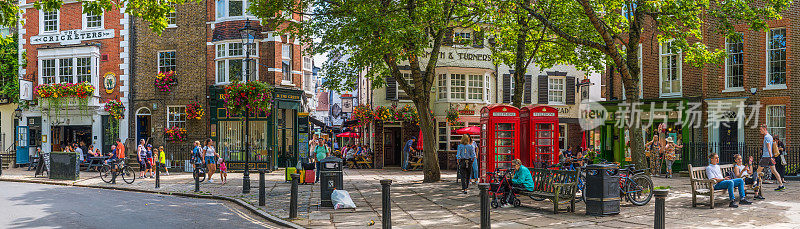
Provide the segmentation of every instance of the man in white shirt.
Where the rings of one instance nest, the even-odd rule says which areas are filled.
[[[718,164],[719,162],[719,156],[715,153],[711,153],[709,157],[710,163],[706,169],[707,177],[715,181],[714,190],[720,190],[727,189],[729,194],[730,202],[729,206],[735,208],[739,206],[735,203],[734,188],[738,188],[739,192],[739,204],[746,205],[753,204],[745,199],[745,192],[744,181],[740,178],[725,177],[722,173],[720,168]]]

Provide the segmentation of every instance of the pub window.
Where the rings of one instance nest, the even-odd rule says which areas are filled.
[[[57,32],[59,28],[59,13],[56,9],[52,11],[43,11],[42,14],[42,22],[43,32]]]
[[[482,80],[483,76],[481,75],[469,75],[468,90],[468,99],[471,100],[483,100],[483,90],[484,84]]]
[[[51,59],[47,60],[43,60],[42,63],[42,83],[45,84],[51,84],[56,83],[56,78],[55,80],[56,72],[56,60],[54,59]]]
[[[396,84],[397,90],[397,95],[399,100],[410,100],[410,98],[407,93],[403,90],[399,84],[399,83]],[[402,75],[405,79],[407,83],[413,87],[413,79],[411,74],[409,73],[403,73]]]
[[[566,150],[566,146],[567,146],[566,142],[567,132],[567,125],[565,124],[559,124],[559,148],[562,150]]]
[[[177,127],[182,128],[186,128],[186,107],[184,106],[168,106],[167,109],[167,128]]]
[[[566,81],[564,77],[549,77],[548,80],[548,104],[565,104],[565,81]]]
[[[82,57],[80,58],[76,58],[77,61],[76,66],[76,71],[77,83],[83,82],[87,82],[91,83],[91,59],[88,57]]]
[[[248,81],[248,77],[243,77],[246,73],[245,54],[245,50],[242,43],[222,43],[216,45],[216,83],[228,83],[236,81],[240,82],[244,82]],[[257,70],[258,56],[256,51],[258,47],[255,43],[255,48],[249,51],[251,59],[250,64],[250,76],[258,76]]]
[[[451,74],[450,77],[450,98],[454,100],[464,100],[465,98],[466,86],[465,80],[466,82],[466,75],[464,74]]]
[[[161,72],[168,72],[172,71],[174,72],[176,68],[176,64],[175,51],[162,51],[158,53],[158,71]]]
[[[447,88],[447,74],[439,74],[438,77],[438,99],[441,100],[446,100],[448,91]]]
[[[292,65],[292,45],[290,44],[283,44],[282,47],[282,64],[283,82],[287,84],[291,84],[293,82]]]
[[[459,44],[470,44],[471,42],[471,32],[469,31],[462,31],[460,32],[456,32],[453,34],[455,39],[454,38],[454,43]]]
[[[92,75],[93,75],[92,70],[95,66],[91,57],[82,56],[84,57],[78,57],[55,59],[47,59],[41,60],[40,68],[41,74],[41,84],[66,83],[77,83],[86,82],[91,83]]]
[[[100,28],[102,27],[103,17],[102,13],[100,14],[94,14],[90,12],[86,12],[86,14],[84,14],[85,28],[87,29]]]
[[[448,140],[448,132],[447,123],[445,122],[438,122],[438,150],[447,150]]]
[[[71,58],[67,58],[65,59],[59,59],[59,82],[62,83],[72,83],[74,78],[73,69],[73,59]]]

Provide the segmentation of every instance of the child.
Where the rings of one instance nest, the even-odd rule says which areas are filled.
[[[159,166],[165,170],[167,176],[169,173],[166,167],[166,163],[165,154],[163,146],[159,146],[158,158]]]
[[[224,160],[221,156],[218,160],[219,160],[219,172],[222,184],[223,185],[226,183],[227,179],[227,168]]]

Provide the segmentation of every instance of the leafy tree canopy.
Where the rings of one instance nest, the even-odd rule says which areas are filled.
[[[17,37],[16,35],[5,37],[0,37],[0,95],[5,96],[11,99],[13,103],[16,103],[19,97],[19,83],[17,74],[19,64],[18,60]]]

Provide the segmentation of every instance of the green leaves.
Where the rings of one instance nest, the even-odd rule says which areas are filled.
[[[18,74],[18,43],[17,44],[18,39],[17,35],[12,35],[12,36],[0,38],[0,95],[9,97],[15,104],[19,98],[19,82],[17,74]]]

